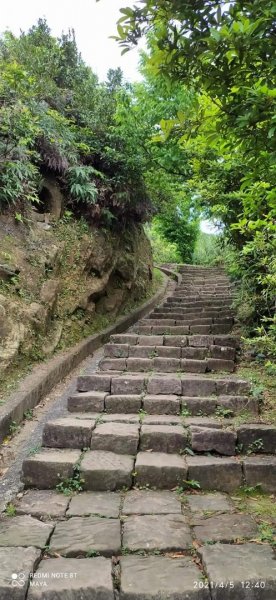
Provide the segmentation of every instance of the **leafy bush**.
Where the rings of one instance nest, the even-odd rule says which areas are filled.
[[[96,202],[98,195],[97,187],[93,181],[91,181],[91,176],[95,173],[95,169],[91,167],[79,166],[68,168],[67,182],[68,180],[68,186],[71,198],[77,202],[82,201],[88,204],[93,204]]]
[[[83,215],[88,219],[101,221],[110,226],[125,226],[128,221],[146,221],[151,211],[150,199],[146,191],[139,152],[132,145],[130,132],[117,126],[117,114],[122,98],[128,94],[120,69],[108,72],[107,83],[100,83],[94,73],[84,63],[78,51],[73,32],[64,35],[59,39],[53,37],[46,22],[41,20],[26,33],[22,32],[18,38],[7,31],[0,40],[0,210],[5,210],[18,203],[25,208],[38,201],[41,180],[49,173],[55,176],[67,197],[70,210],[77,216]]]
[[[210,234],[200,231],[197,237],[192,261],[194,264],[209,265],[213,265],[223,263],[223,258],[220,250],[218,236],[214,234]]]
[[[160,235],[156,226],[154,222],[151,226],[146,226],[146,232],[151,242],[153,253],[154,262],[157,264],[170,263],[182,263],[181,258],[176,245],[167,241],[165,238]]]

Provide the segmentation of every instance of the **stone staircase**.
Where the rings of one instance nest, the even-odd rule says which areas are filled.
[[[41,562],[37,572],[42,577],[55,569],[62,573],[74,571],[81,575],[78,581],[50,578],[44,591],[31,583],[27,600],[49,600],[69,597],[100,600],[119,598],[123,600],[183,600],[274,599],[276,595],[276,565],[269,543],[260,547],[256,541],[259,528],[251,515],[238,513],[229,495],[242,486],[259,486],[270,494],[276,491],[276,428],[261,421],[258,400],[250,394],[249,384],[234,374],[240,343],[235,331],[235,319],[232,308],[233,290],[222,269],[182,266],[181,281],[164,303],[125,334],[112,336],[96,373],[79,376],[77,384],[77,392],[68,398],[68,415],[47,423],[43,432],[43,448],[24,461],[22,478],[28,491],[18,505],[19,516],[14,527],[20,539],[21,528],[25,531],[24,546],[41,548],[47,544],[47,557]],[[57,486],[72,489],[72,484],[85,491],[68,499],[54,491]],[[3,527],[7,539],[11,527],[5,518]],[[48,531],[35,533],[38,525],[48,527]],[[40,539],[36,544],[27,529]],[[1,526],[0,522],[0,559],[1,553]],[[42,522],[50,518],[50,525]]]

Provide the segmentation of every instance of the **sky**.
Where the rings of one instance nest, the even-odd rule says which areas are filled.
[[[40,0],[2,0],[0,14],[0,33],[8,29],[15,34],[19,34],[21,30],[26,31],[40,19],[45,17],[54,35],[59,36],[70,29],[74,29],[78,47],[86,63],[90,65],[94,72],[99,76],[100,80],[105,80],[108,69],[112,68],[121,67],[127,80],[134,81],[141,79],[138,70],[139,50],[135,49],[122,56],[118,43],[109,37],[116,34],[116,22],[120,15],[119,9],[135,4],[133,0],[91,0]],[[201,229],[208,233],[217,233],[216,229],[210,221],[201,221]]]
[[[109,36],[116,35],[116,22],[120,14],[118,9],[135,4],[132,0],[91,0],[43,0],[2,0],[0,12],[0,33],[7,29],[18,35],[21,30],[25,31],[35,24],[39,18],[45,17],[54,35],[58,36],[70,28],[75,30],[77,44],[84,60],[97,74],[101,80],[105,80],[106,74],[109,68],[121,67],[127,80],[132,81],[140,79],[138,71],[138,63],[139,59],[138,50],[135,49],[121,57],[121,51],[116,41],[109,39]]]

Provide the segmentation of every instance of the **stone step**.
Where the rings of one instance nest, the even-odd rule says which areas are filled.
[[[240,339],[238,336],[230,335],[210,336],[212,335],[164,335],[153,335],[122,334],[110,336],[110,344],[106,345],[109,349],[110,345],[118,344],[128,346],[149,346],[158,347],[162,346],[179,347],[208,348],[214,346],[219,347],[240,348]]]
[[[191,301],[186,299],[186,296],[171,296],[166,299],[164,306],[168,307],[179,307],[184,309],[188,312],[191,312],[203,310],[218,310],[216,311],[225,310],[232,310],[232,305],[231,301],[227,300],[222,301],[220,300],[197,300]]]
[[[198,297],[193,303],[189,300],[187,300],[187,295],[182,294],[178,291],[174,291],[172,294],[165,298],[162,304],[166,305],[177,304],[184,306],[184,307],[192,309],[193,307],[198,308],[208,308],[210,309],[215,308],[220,309],[227,308],[231,308],[229,297],[227,300],[228,304],[224,304],[222,300],[216,297],[211,300],[202,298],[204,299],[199,300]],[[186,303],[188,306],[186,307]]]
[[[115,374],[111,373],[99,373],[81,376],[77,380],[77,390],[81,392],[100,391],[105,391],[112,395],[121,394],[145,394],[146,392],[150,394],[169,394],[197,396],[208,396],[213,394],[218,395],[248,394],[250,390],[250,385],[248,381],[232,377],[214,377],[176,374],[178,375],[163,375],[128,373],[124,375],[120,374]]]
[[[157,321],[153,324],[158,324],[159,320],[172,320],[183,322],[179,324],[188,325],[200,325],[223,324],[228,324],[233,326],[234,322],[234,318],[230,316],[224,317],[197,316],[194,318],[189,318],[184,314],[171,311],[168,313],[158,313],[152,312],[143,322],[148,320],[152,320]]]
[[[217,296],[228,296],[232,294],[232,288],[224,286],[209,285],[204,286],[188,285],[190,286],[183,286],[176,288],[175,293],[186,293],[189,295],[196,295]]]
[[[230,309],[226,310],[222,310],[206,309],[202,310],[201,308],[195,309],[191,312],[191,309],[186,309],[178,305],[172,305],[166,306],[156,308],[152,313],[154,315],[165,314],[169,315],[174,314],[179,314],[183,316],[187,319],[191,319],[193,320],[197,318],[228,318],[234,316],[234,312]]]
[[[103,451],[96,450],[86,452],[81,464],[80,471],[81,478],[83,479],[83,486],[85,490],[111,491],[126,488],[131,488],[133,483],[134,461],[134,456],[118,454],[110,451]]]
[[[172,298],[179,297],[183,300],[187,299],[189,301],[192,297],[196,300],[212,300],[215,302],[220,300],[225,299],[229,301],[233,300],[234,294],[234,290],[231,288],[218,288],[213,285],[209,288],[195,287],[190,285],[190,286],[181,287],[175,288],[171,296]]]
[[[235,314],[233,308],[221,305],[217,306],[185,306],[185,301],[178,301],[173,303],[167,301],[155,307],[154,311],[161,312],[165,312],[173,310],[176,310],[183,313],[190,313],[198,315],[204,313],[216,313],[219,315],[224,315],[224,313],[230,314]]]
[[[258,415],[258,400],[250,396],[234,395],[215,395],[211,396],[181,395],[171,394],[169,393],[149,394],[142,393],[138,394],[106,394],[105,398],[104,407],[105,412],[109,414],[128,414],[132,415],[140,411],[144,411],[149,414],[170,415],[175,415],[179,414],[183,411],[194,416],[199,415],[215,415],[216,413],[222,416],[245,414]],[[68,409],[73,416],[79,415],[81,419],[95,419],[98,417],[94,413],[79,411],[70,411],[70,405],[68,405]],[[192,392],[193,388],[189,385],[188,393]],[[82,406],[80,393],[80,401],[79,406]]]
[[[35,454],[30,456],[23,461],[22,470],[22,480],[26,487],[33,487],[43,489],[49,489],[54,488],[63,480],[73,477],[75,469],[81,456],[81,452],[79,450],[65,449],[47,449],[45,448]]]
[[[204,324],[206,325],[198,324],[197,325],[185,324],[179,320],[168,320],[170,319],[156,320],[145,319],[136,324],[133,329],[138,335],[179,335],[177,334],[192,335],[198,334],[205,335],[224,335],[232,332],[232,324]]]
[[[42,443],[44,447],[63,448],[70,448],[81,449],[90,447],[91,443],[92,431],[96,425],[96,419],[77,419],[71,416],[53,420],[45,424],[43,431]]]
[[[72,412],[100,412],[104,410],[104,406],[105,398],[107,394],[106,392],[92,391],[88,391],[81,394],[74,394],[68,398],[68,410]]]
[[[152,487],[158,489],[172,489],[177,486],[189,488],[189,481],[196,481],[201,490],[234,491],[242,485],[261,486],[265,492],[276,492],[276,456],[268,454],[261,455],[217,456],[211,455],[207,456],[198,454],[193,456],[180,454],[180,430],[178,425],[171,426],[161,425],[142,425],[142,445],[135,460],[135,456],[102,450],[88,450],[81,459],[80,452],[73,450],[63,450],[43,449],[36,455],[23,460],[23,481],[26,487],[45,489],[55,488],[57,484],[73,476],[74,470],[80,462],[80,476],[84,490],[103,491],[130,488],[134,485]],[[193,428],[192,442],[196,452],[198,446],[211,447],[215,446],[228,452],[233,442],[230,432],[219,429],[201,428],[201,440],[198,434],[199,429]],[[173,429],[177,428],[177,433],[169,432],[168,428]],[[161,453],[159,449],[165,447],[166,451]],[[172,452],[176,447],[178,452]]]
[[[181,406],[182,412],[192,415],[192,416],[203,415],[237,416],[246,414],[251,415],[258,415],[259,409],[258,400],[250,396],[234,395],[221,395],[216,397],[214,396],[209,397],[195,396],[181,396]]]
[[[104,354],[105,358],[127,358],[131,357],[138,358],[146,358],[151,359],[159,357],[164,358],[173,358],[177,359],[186,358],[197,359],[201,360],[207,358],[220,358],[234,361],[236,352],[234,348],[225,346],[221,347],[216,345],[199,347],[190,347],[184,346],[184,340],[183,342],[183,346],[165,345],[146,345],[144,346],[140,344],[131,345],[125,344],[106,344],[104,348]],[[187,337],[185,341],[189,341]]]
[[[233,456],[228,457],[206,456],[188,456],[184,457],[177,454],[170,454],[159,452],[139,452],[135,464],[135,483],[139,486],[147,486],[159,489],[171,489],[177,486],[189,487],[189,481],[197,482],[201,490],[214,490],[228,492],[237,490],[242,484],[249,485],[259,485],[266,491],[276,491],[276,456],[237,457]],[[270,465],[270,474],[268,473]]]
[[[215,298],[210,300],[211,299],[195,299],[194,301],[186,300],[186,296],[184,294],[183,296],[176,293],[174,295],[166,297],[166,303],[171,304],[175,303],[187,308],[209,308],[230,308],[231,306],[230,300],[227,301]]]
[[[217,372],[233,372],[235,367],[234,361],[221,358],[206,358],[203,360],[199,360],[192,358],[187,358],[179,359],[170,357],[162,356],[151,358],[142,358],[133,356],[126,359],[120,358],[106,358],[102,359],[99,365],[100,370],[104,372],[113,370],[117,371],[136,372],[149,372],[151,371],[163,373],[178,372],[196,373]],[[140,353],[142,348],[140,347]]]
[[[211,419],[199,417],[191,418],[180,417],[174,423],[168,422],[143,422],[147,412],[150,416],[152,405],[161,401],[159,396],[149,396],[144,399],[143,410],[140,414],[141,424],[127,421],[127,414],[124,422],[113,421],[105,422],[101,421],[102,414],[96,418],[82,419],[71,416],[57,419],[44,425],[43,438],[43,445],[55,448],[67,448],[86,449],[91,447],[91,450],[112,452],[119,454],[136,455],[139,446],[140,451],[175,453],[184,453],[189,449],[195,453],[213,452],[223,455],[230,455],[240,454],[245,452],[257,454],[276,454],[276,426],[255,422],[237,426],[228,419]],[[180,402],[177,397],[167,397],[167,402],[175,403],[179,413]]]

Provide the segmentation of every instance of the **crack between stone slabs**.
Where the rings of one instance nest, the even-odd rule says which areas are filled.
[[[35,561],[33,567],[33,572],[34,574],[37,570],[41,561],[42,559],[43,561],[43,552],[41,549],[41,553],[40,555]],[[25,595],[23,600],[27,600],[30,588],[30,583],[31,579],[30,574],[29,572],[28,581],[28,582]]]
[[[121,570],[120,557],[112,557],[111,562],[111,572],[113,587],[114,598],[115,600],[119,600],[119,596],[121,589]]]

